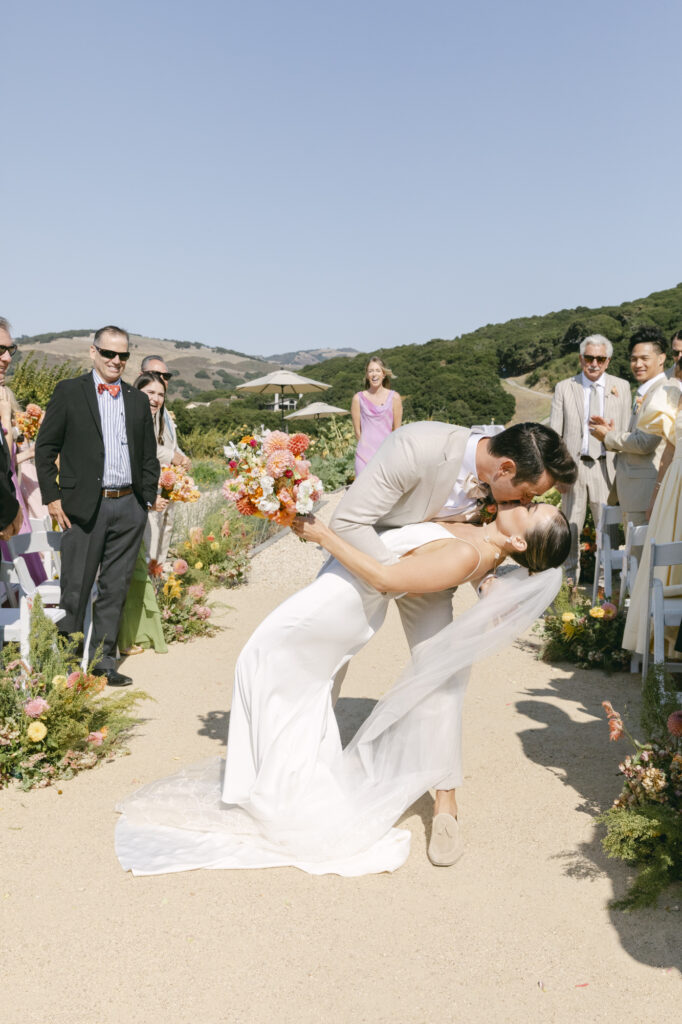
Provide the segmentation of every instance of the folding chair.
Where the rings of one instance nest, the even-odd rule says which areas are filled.
[[[60,585],[58,580],[48,580],[38,585],[34,583],[23,555],[59,551],[63,534],[53,531],[46,531],[42,530],[24,534],[18,534],[6,541],[13,561],[13,565],[22,594],[32,598],[36,593],[40,594],[44,607],[58,606],[60,598]]]
[[[597,547],[595,555],[595,563],[592,602],[596,604],[600,576],[603,568],[604,586],[604,597],[610,599],[612,592],[612,582],[613,570],[620,570],[622,562],[621,550],[612,548],[609,527],[619,524],[622,518],[622,511],[620,506],[610,506],[603,503],[596,531],[596,539]]]
[[[60,557],[59,550],[51,548],[41,554],[48,580],[58,579],[60,574]],[[52,517],[48,514],[41,518],[29,518],[29,525],[32,533],[48,533],[53,532],[52,521]]]
[[[648,525],[644,524],[635,526],[632,522],[628,522],[626,532],[626,542],[622,554],[621,578],[618,607],[620,611],[624,609],[626,597],[631,596],[639,566],[637,552],[642,548],[646,540]]]
[[[653,629],[653,663],[671,671],[682,671],[682,661],[665,662],[665,644],[664,631],[666,626],[679,627],[682,617],[682,585],[665,586],[661,580],[654,575],[657,568],[682,565],[682,542],[657,544],[651,539],[648,597],[648,613],[642,667],[642,680],[646,678],[649,666],[651,637]]]

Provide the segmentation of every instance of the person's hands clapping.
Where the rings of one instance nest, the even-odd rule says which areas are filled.
[[[313,514],[303,516],[298,515],[291,524],[291,528],[298,537],[303,540],[323,544],[325,536],[329,534],[329,528],[316,518]]]

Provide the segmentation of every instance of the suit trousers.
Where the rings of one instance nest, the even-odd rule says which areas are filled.
[[[105,669],[114,669],[118,631],[124,605],[148,516],[134,495],[130,494],[120,498],[103,498],[93,522],[85,528],[74,523],[64,534],[61,547],[60,607],[67,613],[58,626],[63,633],[82,632],[85,613],[93,584],[97,577],[98,587],[97,597],[93,610],[93,626],[87,659],[92,659],[100,643],[103,649],[98,664]]]
[[[590,507],[596,528],[598,524],[602,504],[607,503],[610,486],[608,481],[605,458],[587,461],[578,457],[576,461],[578,472],[575,484],[562,497],[561,507],[570,525],[571,545],[569,554],[564,565],[564,574],[577,584],[579,580],[580,564],[579,555],[580,535],[585,523],[588,502]]]

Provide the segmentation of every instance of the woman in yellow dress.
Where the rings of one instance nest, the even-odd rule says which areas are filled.
[[[645,412],[638,424],[638,428],[665,438],[667,442],[662,458],[649,510],[649,523],[641,559],[631,597],[622,644],[625,649],[643,653],[646,639],[650,556],[649,544],[652,538],[658,543],[682,541],[682,393],[682,383],[676,375],[670,382],[655,391]],[[661,579],[664,587],[677,586],[682,594],[682,565],[656,568],[656,576]],[[674,653],[674,637],[670,637],[670,655]]]

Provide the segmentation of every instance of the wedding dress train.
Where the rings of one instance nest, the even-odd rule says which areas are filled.
[[[518,636],[542,612],[559,588],[560,569],[529,578],[525,570],[516,570],[495,584],[492,594],[414,651],[411,664],[343,751],[331,702],[332,679],[340,667],[369,640],[384,620],[389,599],[360,582],[332,559],[313,583],[284,602],[260,624],[244,647],[236,667],[226,760],[216,758],[145,786],[121,802],[115,849],[122,866],[140,875],[200,868],[249,868],[291,865],[313,874],[334,873],[350,876],[397,869],[408,857],[410,833],[391,826],[425,790],[453,771],[461,777],[461,710],[470,664]],[[441,523],[426,523],[383,532],[382,539],[397,556],[444,536],[460,544]]]

